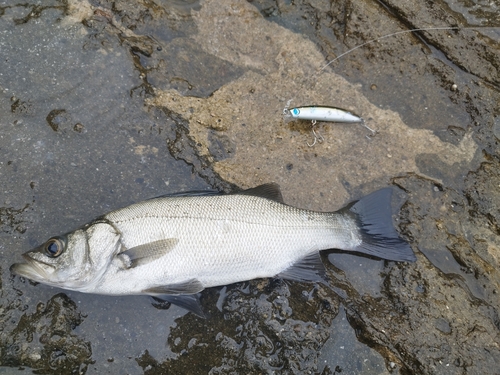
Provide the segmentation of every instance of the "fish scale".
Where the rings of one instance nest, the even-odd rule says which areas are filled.
[[[391,201],[391,189],[382,189],[354,202],[337,212],[318,212],[291,207],[283,203],[279,189],[276,184],[267,184],[235,194],[222,195],[211,192],[182,193],[148,200],[111,212],[70,233],[52,238],[39,247],[24,254],[25,263],[14,264],[11,268],[12,272],[46,284],[83,292],[113,295],[145,294],[157,296],[186,308],[200,315],[204,315],[195,296],[205,288],[258,278],[278,276],[299,281],[321,281],[324,269],[318,251],[329,249],[340,249],[396,261],[412,261],[416,259],[410,246],[400,238],[392,224]]]
[[[177,283],[184,281],[187,275],[196,275],[204,287],[233,283],[244,278],[266,277],[276,275],[310,253],[326,248],[345,247],[350,238],[339,233],[338,215],[305,211],[257,197],[233,195],[225,196],[206,197],[202,200],[184,200],[180,198],[161,198],[113,212],[105,216],[122,234],[121,241],[128,248],[164,238],[179,238],[179,244],[173,249],[155,262],[135,271],[148,275],[144,283],[161,282],[168,276],[170,282]],[[112,294],[113,290],[105,288],[113,277],[121,278],[118,272],[112,277],[103,281],[103,290]],[[129,290],[126,277],[118,283],[113,281],[112,285],[119,284],[123,290]],[[176,272],[171,271],[170,264],[176,264]],[[138,226],[142,230],[137,233]]]

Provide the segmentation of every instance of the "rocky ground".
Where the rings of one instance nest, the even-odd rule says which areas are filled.
[[[500,147],[500,38],[498,13],[493,4],[391,2],[225,0],[127,2],[94,1],[30,3],[3,2],[0,6],[0,107],[0,178],[0,252],[1,256],[0,361],[3,371],[48,373],[325,374],[498,374],[500,366]],[[109,210],[163,193],[212,187],[229,192],[271,181],[279,182],[287,204],[330,212],[380,187],[393,186],[397,227],[418,256],[415,264],[387,262],[335,252],[322,256],[328,267],[329,285],[285,282],[278,279],[258,280],[205,291],[201,299],[209,317],[206,321],[175,307],[152,305],[146,297],[102,297],[62,291],[10,276],[9,265],[20,260],[20,254],[55,234],[64,233]],[[316,130],[325,140],[312,146],[311,122],[290,120],[282,115],[286,105],[324,105],[340,107],[358,114],[376,134],[357,124],[318,123]],[[461,29],[405,32],[435,26]],[[325,66],[343,53],[363,45]]]

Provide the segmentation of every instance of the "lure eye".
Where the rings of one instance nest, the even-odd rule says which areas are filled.
[[[64,250],[64,244],[62,240],[58,238],[51,238],[45,243],[44,248],[46,255],[52,258],[55,258],[61,255]]]

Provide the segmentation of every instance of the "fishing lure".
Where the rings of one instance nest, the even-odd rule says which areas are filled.
[[[335,122],[355,123],[359,123],[364,122],[362,118],[342,109],[334,107],[320,106],[304,106],[302,107],[296,107],[289,110],[285,114],[290,116],[296,119],[316,121]]]
[[[368,129],[372,132],[372,136],[376,134],[375,131],[367,126],[362,118],[347,111],[340,108],[324,106],[305,106],[288,109],[290,102],[290,100],[282,113],[287,117],[302,120],[311,120],[311,128],[314,138],[314,142],[311,144],[307,143],[310,148],[317,143],[321,143],[324,141],[324,137],[320,133],[315,131],[316,122],[319,121],[330,122],[359,123]]]
[[[305,106],[288,109],[290,103],[293,99],[289,99],[283,111],[283,116],[303,120],[310,120],[312,124],[312,132],[314,136],[314,143],[307,145],[311,147],[317,143],[322,143],[324,139],[319,132],[315,131],[316,121],[355,123],[359,123],[372,132],[372,138],[377,132],[366,125],[365,121],[360,117],[340,108],[324,106]],[[430,27],[418,28],[396,32],[381,36],[367,41],[341,54],[327,63],[311,76],[312,78],[324,70],[333,63],[341,58],[357,49],[361,48],[367,45],[396,35],[416,32],[438,30],[462,30],[469,29],[473,30],[482,29],[498,29],[498,27],[476,26],[470,27],[446,26],[444,27]],[[370,135],[365,137],[370,139]]]

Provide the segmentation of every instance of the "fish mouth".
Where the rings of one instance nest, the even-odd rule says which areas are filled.
[[[48,278],[49,280],[49,275],[46,268],[54,270],[54,268],[52,265],[36,260],[30,257],[28,253],[22,255],[26,262],[27,263],[17,263],[13,264],[10,268],[10,272],[17,275],[28,278],[35,281],[47,283]]]

